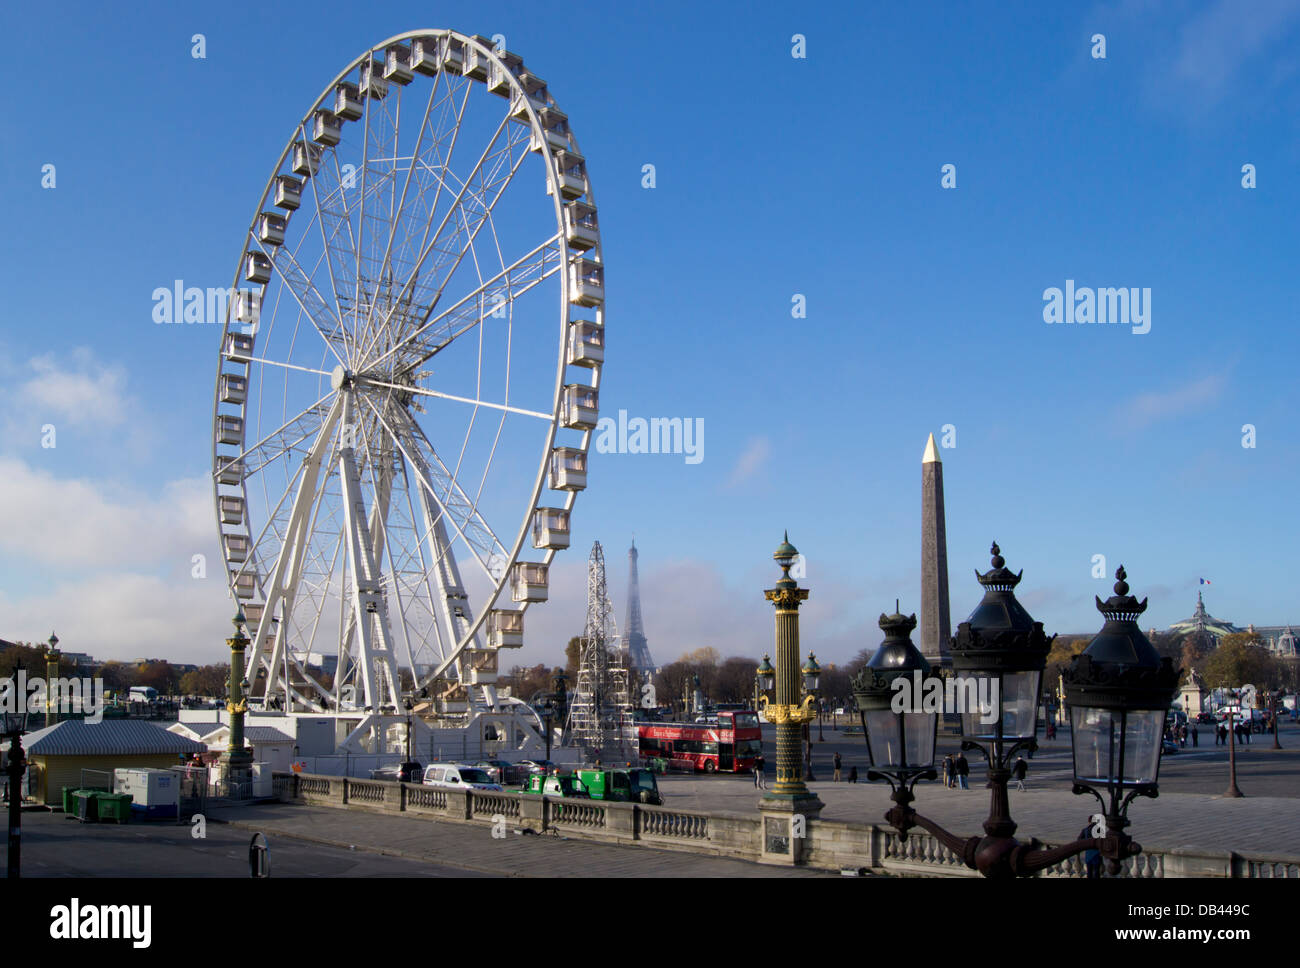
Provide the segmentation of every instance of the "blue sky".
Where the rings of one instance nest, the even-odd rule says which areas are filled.
[[[991,539],[1025,575],[1020,597],[1050,632],[1096,629],[1094,554],[1127,568],[1135,594],[1151,596],[1147,624],[1162,627],[1191,613],[1200,576],[1213,614],[1240,624],[1300,622],[1295,596],[1296,364],[1295,233],[1300,163],[1300,3],[967,4],[580,4],[569,18],[535,4],[315,4],[308,16],[267,6],[31,4],[10,12],[2,46],[20,92],[0,117],[0,193],[8,220],[0,380],[1,637],[28,640],[57,629],[67,650],[218,661],[230,606],[219,577],[191,578],[191,555],[217,556],[210,484],[212,390],[220,327],[154,325],[151,294],[160,285],[228,286],[264,183],[293,127],[331,78],[373,42],[422,26],[505,36],[570,114],[599,204],[608,296],[602,414],[701,418],[705,460],[688,465],[681,455],[595,454],[574,514],[573,547],[556,559],[550,604],[531,612],[523,661],[557,661],[563,641],[581,630],[586,549],[603,542],[621,619],[626,547],[636,533],[649,647],[661,662],[701,645],[751,655],[771,647],[771,554],[785,528],[807,559],[804,643],[836,662],[880,641],[874,618],[898,597],[909,612],[919,601],[920,459],[927,434],[953,424],[956,446],[943,450],[954,627],[975,605]],[[1151,329],[1044,324],[1043,292],[1070,279],[1080,286],[1150,288]],[[206,58],[191,58],[192,34],[206,35]],[[41,188],[42,165],[56,164],[56,188]],[[1093,33],[1106,35],[1106,59],[1091,57]],[[940,187],[944,164],[956,165],[957,188]],[[56,425],[57,447],[41,447],[43,425]],[[791,57],[793,34],[805,35],[807,57]],[[1257,188],[1242,188],[1244,164],[1256,166]],[[794,295],[806,297],[807,318],[791,318]],[[656,187],[642,188],[643,165],[655,165]],[[1243,448],[1243,424],[1256,427],[1256,447]]]

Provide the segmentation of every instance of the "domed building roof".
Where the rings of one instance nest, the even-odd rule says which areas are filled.
[[[1169,631],[1177,633],[1189,633],[1193,632],[1206,633],[1217,639],[1225,635],[1244,631],[1230,623],[1211,616],[1205,609],[1202,594],[1198,591],[1198,602],[1193,616],[1188,619],[1169,625]]]

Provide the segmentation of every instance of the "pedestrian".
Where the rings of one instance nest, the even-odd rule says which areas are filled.
[[[833,782],[839,782],[841,779],[841,767],[842,763],[841,759],[841,755],[838,751],[834,754],[833,761]]]
[[[851,766],[850,769],[847,782],[855,785],[858,781],[858,771],[856,766]]]
[[[757,789],[766,789],[765,780],[765,758],[761,754],[756,758],[754,767],[755,785]]]
[[[969,763],[963,753],[959,752],[954,760],[954,766],[959,786],[963,790],[968,790]]]
[[[945,756],[942,766],[943,779],[945,787],[952,788],[955,784],[955,776],[953,758],[951,754]]]
[[[1179,727],[1179,744],[1181,748],[1186,748],[1188,736],[1188,728],[1185,723]]]
[[[1197,726],[1193,724],[1191,731],[1192,744],[1194,748],[1199,747],[1199,732]]]
[[[1086,851],[1084,857],[1087,879],[1101,878],[1101,866],[1102,858],[1099,850],[1094,848]],[[1085,825],[1078,836],[1080,840],[1094,839],[1094,832],[1091,825]]]
[[[1027,764],[1022,756],[1017,756],[1016,760],[1012,768],[1012,775],[1017,783],[1017,787],[1019,791],[1025,791],[1025,786],[1024,781],[1027,774]]]

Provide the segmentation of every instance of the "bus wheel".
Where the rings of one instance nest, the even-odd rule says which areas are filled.
[[[704,767],[705,772],[710,774],[716,772],[717,766],[715,762],[711,760],[705,762]]]

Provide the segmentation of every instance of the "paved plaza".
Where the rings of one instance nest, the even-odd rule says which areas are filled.
[[[1208,727],[1201,729],[1206,744],[1163,757],[1158,799],[1137,799],[1130,808],[1131,832],[1137,841],[1153,848],[1187,847],[1300,857],[1300,727],[1288,723],[1279,734],[1284,750],[1272,751],[1272,735],[1253,735],[1251,745],[1237,747],[1238,786],[1246,795],[1242,800],[1222,797],[1228,785],[1228,751],[1214,745]],[[1068,732],[1062,731],[1053,742],[1042,741],[1039,752],[1031,759],[1024,793],[1011,786],[1010,807],[1021,837],[1057,842],[1074,839],[1098,805],[1095,798],[1071,794],[1071,756]],[[837,749],[842,755],[842,777],[855,765],[864,781],[868,761],[862,737],[827,728],[824,742],[813,743],[815,780],[808,785],[826,805],[821,818],[881,824],[891,804],[887,783],[832,783],[831,759]],[[948,789],[939,782],[917,784],[915,808],[958,834],[977,835],[990,807],[983,762],[976,752],[968,755],[971,765],[970,790]],[[750,776],[668,776],[660,778],[666,807],[707,811],[751,812],[759,795]],[[774,783],[774,728],[764,728],[768,785]],[[958,740],[946,737],[940,740],[938,758],[957,750]]]

